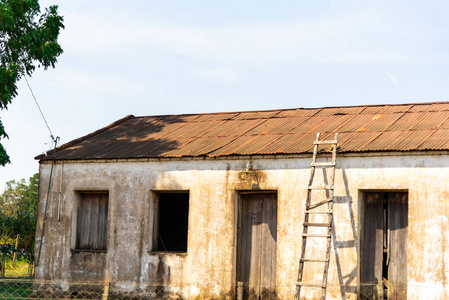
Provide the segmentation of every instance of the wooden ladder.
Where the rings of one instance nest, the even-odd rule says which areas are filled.
[[[334,140],[320,140],[320,133],[317,133],[316,141],[314,141],[314,148],[311,166],[311,170],[308,185],[304,219],[303,226],[302,241],[301,256],[299,262],[299,271],[296,286],[296,294],[295,299],[300,300],[301,287],[317,288],[321,288],[321,300],[324,300],[326,296],[327,281],[329,266],[331,245],[332,229],[333,206],[334,190],[334,183],[338,138],[338,133],[335,134]],[[306,252],[307,238],[327,238],[326,249],[326,253],[324,258],[305,258]],[[309,264],[314,263],[324,263],[324,269],[321,283],[303,282],[303,276],[305,263]],[[319,154],[319,146],[332,145],[332,162],[317,162],[317,157]],[[326,171],[324,175],[329,178],[328,182],[324,181],[324,185],[318,186],[313,186],[315,171],[316,167],[330,170],[329,175]],[[312,202],[312,192],[317,190],[326,191],[326,199],[316,202]],[[323,215],[327,216],[327,222],[310,222],[309,218],[311,214],[318,215]],[[309,227],[311,228],[316,227],[327,228],[326,233],[317,234],[308,232]],[[317,207],[327,204],[327,210],[315,210]]]

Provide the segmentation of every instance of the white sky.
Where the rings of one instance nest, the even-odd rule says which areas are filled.
[[[58,3],[60,14],[64,15],[66,29],[61,33],[60,41],[65,52],[60,58],[56,68],[46,71],[38,69],[29,81],[53,132],[65,143],[103,127],[129,114],[137,116],[148,115],[289,108],[439,101],[448,101],[449,89],[449,1],[318,1],[264,1],[258,0],[190,1],[40,0],[42,8]],[[49,149],[49,134],[24,80],[19,83],[19,95],[8,108],[0,113],[10,139],[2,141],[13,163],[0,169],[0,191],[4,189],[6,181],[28,177],[39,171],[35,156]]]

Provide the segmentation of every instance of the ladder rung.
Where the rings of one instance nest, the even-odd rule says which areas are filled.
[[[302,226],[306,226],[321,227],[327,227],[331,226],[330,223],[314,223],[306,222],[302,224],[304,225]]]
[[[326,259],[300,259],[300,262],[327,262],[330,260]]]
[[[326,286],[322,284],[312,283],[300,282],[296,282],[296,285],[300,286],[313,287],[321,288],[325,288]]]
[[[304,234],[303,232],[302,236],[305,237],[325,237],[327,238],[332,236],[328,234],[310,234],[308,233]]]
[[[311,165],[313,167],[332,167],[336,165],[336,163],[332,162],[312,162]]]
[[[306,205],[306,210],[314,209],[315,208],[330,202],[334,199],[332,198],[328,198],[330,199],[327,199],[323,201],[311,204],[307,207]]]
[[[314,145],[332,144],[338,144],[338,141],[336,140],[321,140],[319,141],[314,141]]]
[[[305,213],[310,214],[333,214],[333,211],[327,210],[323,211],[305,211]]]
[[[334,187],[330,185],[326,185],[322,186],[308,186],[308,189],[313,190],[322,190],[333,189]]]

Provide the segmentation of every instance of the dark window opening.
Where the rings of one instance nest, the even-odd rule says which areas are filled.
[[[80,194],[77,212],[76,240],[75,249],[86,250],[107,250],[107,235],[108,213],[108,192],[81,192]]]
[[[155,236],[155,251],[172,252],[187,252],[189,203],[189,193],[184,192],[182,193],[158,193],[158,215]]]

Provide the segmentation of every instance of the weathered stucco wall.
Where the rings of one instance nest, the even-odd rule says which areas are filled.
[[[41,258],[36,271],[36,278],[59,280],[82,281],[98,280],[122,283],[124,287],[131,282],[171,284],[189,289],[189,295],[210,296],[227,296],[235,285],[236,271],[236,206],[239,190],[249,190],[256,187],[262,190],[276,190],[278,195],[277,254],[276,280],[278,297],[292,300],[297,276],[306,188],[310,170],[311,157],[291,158],[253,158],[253,168],[257,173],[257,180],[251,174],[243,173],[249,159],[140,161],[102,162],[68,162],[55,164],[54,174],[49,200]],[[366,157],[354,156],[339,156],[336,170],[334,216],[335,224],[330,266],[328,295],[330,299],[337,298],[356,299],[359,278],[360,252],[359,246],[360,206],[363,190],[402,190],[409,192],[408,241],[408,299],[448,299],[449,257],[446,253],[449,242],[448,223],[449,207],[449,158],[445,155],[390,155]],[[172,191],[183,190],[190,192],[188,243],[188,254],[152,253],[153,213],[156,191]],[[109,190],[108,253],[73,252],[71,243],[73,209],[77,191]],[[36,249],[38,248],[51,164],[45,163],[40,165],[40,197]],[[62,175],[60,221],[57,220],[59,188]],[[319,249],[318,243],[309,243],[309,247]],[[323,177],[322,172],[317,172],[317,178]]]

